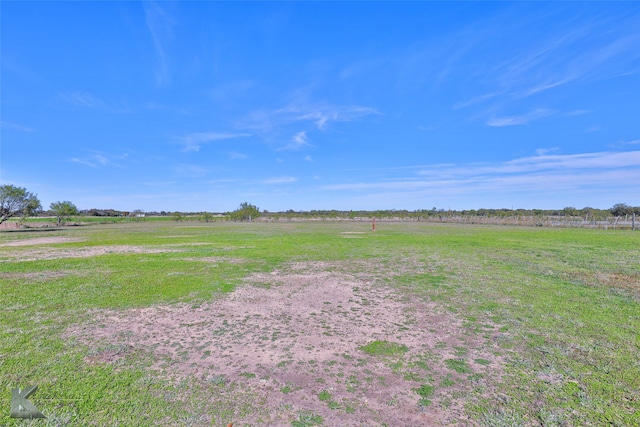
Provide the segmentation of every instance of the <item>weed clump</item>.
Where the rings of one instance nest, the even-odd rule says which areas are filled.
[[[370,355],[377,356],[394,356],[403,354],[408,351],[408,347],[402,344],[392,342],[384,341],[374,341],[364,346],[359,349]]]
[[[417,388],[413,390],[420,396],[418,403],[419,406],[423,406],[425,407],[431,405],[431,400],[428,398],[432,396],[435,389],[435,386],[424,384]]]
[[[303,412],[298,414],[298,420],[293,421],[291,424],[292,427],[305,427],[318,426],[323,423],[323,418],[319,415],[312,412]]]
[[[447,359],[445,362],[446,366],[450,369],[462,374],[467,373],[472,373],[472,371],[464,360],[458,359]]]

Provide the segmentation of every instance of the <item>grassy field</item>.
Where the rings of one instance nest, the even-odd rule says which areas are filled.
[[[421,425],[545,426],[640,426],[640,232],[621,231],[383,223],[374,234],[364,223],[206,223],[142,222],[0,233],[0,425],[76,426],[181,425],[203,426],[282,425],[290,426],[337,425],[398,426]],[[9,418],[11,389],[36,384],[40,388],[30,399],[49,419],[26,421]]]

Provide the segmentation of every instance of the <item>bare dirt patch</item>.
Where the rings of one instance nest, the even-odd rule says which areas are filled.
[[[325,425],[409,426],[428,425],[475,424],[464,417],[461,396],[485,383],[485,373],[494,378],[500,375],[501,362],[491,342],[469,334],[461,320],[432,302],[407,296],[390,288],[377,285],[371,275],[341,273],[347,267],[336,263],[291,263],[285,269],[249,276],[244,285],[228,296],[196,306],[183,304],[119,311],[98,311],[93,323],[74,326],[66,332],[92,348],[117,349],[87,356],[86,361],[110,363],[122,353],[112,354],[123,348],[148,352],[154,356],[156,373],[177,380],[193,378],[203,381],[229,381],[254,394],[264,406],[263,410],[232,420],[239,425],[287,426],[308,410],[323,417]],[[392,342],[402,349],[398,354],[380,355],[366,353],[361,347],[376,342]],[[418,391],[426,392],[430,386],[433,391],[423,400]]]
[[[636,275],[629,275],[618,273],[596,273],[595,277],[598,282],[606,286],[620,288],[629,290],[637,292],[640,292],[640,276]]]
[[[14,247],[21,246],[44,245],[49,244],[70,243],[81,242],[86,239],[68,237],[58,236],[53,236],[51,237],[45,237],[26,239],[17,240],[1,244],[0,246]]]
[[[45,260],[67,258],[83,258],[109,254],[143,254],[173,252],[181,252],[176,249],[156,248],[122,245],[115,245],[113,246],[95,246],[76,248],[61,248],[51,247],[39,248],[8,253],[3,254],[3,259],[11,261],[26,261]]]
[[[570,280],[578,278],[581,282],[590,286],[603,287],[621,291],[635,299],[640,301],[640,275],[631,275],[619,273],[599,272],[590,272],[586,273],[582,272],[571,273]]]

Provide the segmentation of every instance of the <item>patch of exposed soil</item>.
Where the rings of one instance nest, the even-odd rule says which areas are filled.
[[[634,275],[629,275],[618,273],[607,273],[601,272],[595,274],[595,277],[599,283],[606,286],[620,288],[629,290],[637,292],[640,292],[640,276]]]
[[[50,247],[19,251],[3,254],[4,259],[0,259],[0,263],[5,260],[12,261],[26,261],[45,260],[67,258],[83,258],[109,254],[145,254],[150,253],[181,252],[176,249],[156,248],[122,245],[115,245],[113,246],[93,246],[77,248],[62,248]]]
[[[624,291],[628,295],[637,300],[640,301],[640,275],[629,275],[620,273],[598,272],[591,272],[587,273],[572,273],[570,279],[575,280],[577,277],[581,282],[590,286],[600,286]]]
[[[17,240],[1,244],[0,246],[7,246],[11,247],[22,246],[41,245],[46,244],[55,244],[64,243],[81,242],[85,240],[85,239],[60,236],[53,236],[51,237],[45,237],[26,239]]]
[[[375,284],[373,275],[342,273],[352,269],[341,264],[300,262],[288,265],[287,269],[252,275],[233,294],[196,306],[181,304],[120,311],[98,311],[93,323],[74,326],[66,332],[92,348],[109,348],[104,357],[98,353],[86,355],[87,362],[109,363],[120,355],[112,350],[124,348],[149,352],[155,359],[154,369],[160,375],[175,379],[196,378],[205,381],[230,380],[256,395],[265,405],[263,411],[233,420],[237,425],[289,426],[303,410],[323,416],[325,425],[410,426],[474,424],[463,415],[464,395],[487,381],[500,375],[501,359],[495,355],[494,342],[469,334],[459,319],[432,302],[408,296],[387,287]],[[406,346],[406,350],[390,356],[368,355],[361,348],[375,341],[386,341]],[[418,387],[425,384],[435,386],[430,401],[419,404]],[[484,333],[496,335],[495,329]]]

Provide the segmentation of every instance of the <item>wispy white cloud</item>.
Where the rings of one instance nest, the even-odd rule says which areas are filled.
[[[74,108],[93,109],[109,113],[120,114],[128,114],[134,111],[125,99],[115,102],[106,102],[98,97],[88,92],[76,91],[72,92],[61,93],[60,96],[63,101]]]
[[[182,115],[190,114],[190,109],[185,107],[177,106],[170,106],[154,102],[149,102],[144,105],[144,109],[152,111],[166,111]]]
[[[549,82],[545,82],[541,83],[529,88],[527,88],[517,94],[516,97],[520,97],[522,98],[537,94],[563,85],[572,81],[574,78],[564,78],[566,79]]]
[[[493,127],[501,127],[521,125],[526,125],[532,121],[540,119],[554,114],[554,111],[546,109],[537,109],[522,115],[515,116],[499,117],[495,117],[490,119],[486,121],[486,125]]]
[[[24,132],[35,132],[35,129],[9,122],[4,121],[0,121],[0,128],[10,130]]]
[[[267,133],[272,132],[283,126],[294,123],[308,123],[321,131],[326,129],[331,122],[348,122],[356,120],[369,115],[379,115],[380,113],[374,108],[362,106],[345,106],[329,104],[295,103],[282,108],[271,110],[261,110],[255,111],[250,114],[237,125],[242,128],[253,129],[260,132]]]
[[[481,103],[495,97],[500,93],[490,93],[477,96],[474,97],[465,101],[461,101],[454,104],[453,107],[455,109],[459,109],[467,107]]]
[[[311,162],[313,161],[312,156],[308,155],[307,154],[304,158],[305,161]]]
[[[591,113],[593,111],[587,110],[574,110],[566,113],[564,114],[567,116],[579,116]]]
[[[214,132],[202,132],[198,133],[193,133],[174,138],[183,146],[183,152],[198,152],[203,145],[213,142],[250,136],[250,134],[244,133]]]
[[[535,152],[538,156],[543,156],[548,154],[551,153],[559,151],[559,149],[558,147],[554,147],[552,148],[544,148],[536,149]]]
[[[168,61],[168,55],[166,49],[166,45],[171,38],[172,34],[172,29],[176,22],[170,14],[155,1],[145,1],[144,4],[146,23],[152,38],[159,61],[159,66],[156,72],[156,82],[161,85],[167,84],[169,80]]]
[[[294,120],[305,121],[312,121],[319,130],[325,130],[329,122],[347,122],[355,120],[368,115],[376,114],[380,114],[377,110],[368,107],[352,106],[343,106],[337,107],[326,106],[313,111],[308,111],[300,110]],[[296,108],[291,111],[295,112]]]
[[[109,160],[104,156],[100,154],[97,154],[93,156],[97,163],[102,166],[107,166],[105,165],[109,164]]]
[[[322,189],[331,190],[350,190],[354,191],[375,190],[409,191],[422,190],[439,190],[452,194],[471,194],[478,191],[498,193],[517,190],[521,191],[546,190],[553,189],[563,191],[582,187],[595,186],[599,189],[604,184],[611,186],[620,181],[636,180],[640,178],[640,172],[632,170],[609,170],[605,171],[594,170],[578,174],[569,174],[557,172],[542,174],[542,173],[526,175],[470,177],[462,179],[404,180],[366,183],[339,184],[327,185]]]
[[[374,179],[367,181],[354,182],[326,185],[320,188],[330,191],[348,191],[376,195],[381,198],[389,192],[405,195],[404,200],[409,201],[413,196],[428,197],[440,196],[450,198],[454,196],[464,199],[481,195],[488,200],[499,200],[506,194],[519,194],[534,198],[530,202],[534,202],[535,195],[545,192],[550,192],[569,203],[575,192],[580,191],[587,195],[594,194],[629,192],[640,180],[640,151],[629,151],[625,152],[604,152],[564,155],[552,155],[546,154],[516,159],[511,161],[495,163],[478,163],[459,165],[436,165],[419,169],[415,175],[384,180]],[[591,204],[596,205],[599,200],[593,200]]]
[[[567,155],[558,155],[546,154],[520,158],[505,162],[494,164],[483,163],[460,166],[446,166],[421,169],[417,174],[424,176],[446,176],[457,177],[473,175],[502,174],[521,174],[541,171],[545,170],[550,171],[556,170],[565,173],[585,169],[609,169],[628,168],[640,166],[640,151],[627,151],[625,152],[603,152]]]
[[[623,140],[617,141],[609,146],[612,148],[618,148],[618,149],[630,146],[636,145],[640,145],[640,139],[636,140]]]
[[[179,176],[189,178],[198,178],[203,177],[209,174],[210,170],[207,168],[199,165],[187,164],[181,164],[173,167],[174,172]]]
[[[152,182],[143,182],[142,185],[154,187],[159,186],[164,187],[176,184],[178,182],[174,181],[154,181]]]
[[[245,182],[248,180],[244,179],[222,178],[223,179],[216,179],[207,181],[207,183],[212,184],[223,184],[236,183]]]
[[[310,143],[310,139],[307,135],[306,131],[302,131],[295,134],[292,138],[289,144],[285,146],[280,148],[279,150],[300,150],[306,147],[315,147]]]
[[[261,183],[266,184],[283,184],[292,183],[298,181],[298,179],[294,177],[288,176],[284,176],[280,177],[276,177],[267,179],[261,181]]]
[[[86,92],[70,92],[61,94],[61,96],[66,102],[75,107],[88,108],[103,108],[106,106],[104,102],[90,93]]]
[[[85,159],[77,158],[71,158],[70,161],[76,163],[84,165],[89,167],[96,168],[98,167],[98,164]]]
[[[246,159],[247,157],[247,155],[242,153],[236,152],[229,152],[229,157],[231,160]]]
[[[81,157],[75,157],[70,159],[70,161],[76,163],[84,165],[89,167],[96,168],[109,166],[113,166],[120,167],[120,165],[114,162],[108,157],[101,153],[95,153],[89,156]],[[129,156],[126,154],[117,158],[124,159]]]
[[[491,15],[486,20],[473,22],[470,27],[459,31],[448,53],[442,54],[437,63],[449,63],[447,80],[456,78],[465,90],[466,99],[453,104],[454,109],[473,107],[492,113],[501,112],[497,119],[486,114],[476,114],[471,120],[480,118],[491,126],[511,126],[526,121],[527,116],[514,116],[513,110],[550,92],[570,90],[572,85],[581,85],[582,90],[589,90],[587,83],[640,74],[640,36],[637,15],[624,8],[612,8],[605,13],[587,13],[576,15],[565,8],[531,10],[522,17],[523,6],[504,7],[501,13]],[[529,33],[541,36],[525,39],[514,36]],[[574,110],[563,115],[568,116],[587,113],[581,110]],[[544,26],[545,34],[540,34],[538,29]]]

